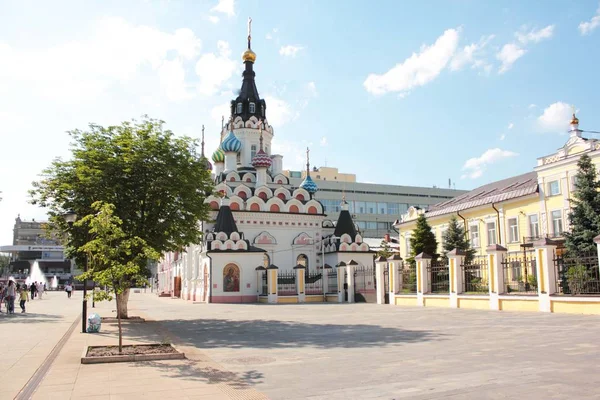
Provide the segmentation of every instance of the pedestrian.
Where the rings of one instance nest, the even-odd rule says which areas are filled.
[[[26,309],[25,308],[25,303],[29,301],[29,294],[26,288],[24,286],[20,291],[19,295],[20,301],[21,313],[25,313]]]
[[[16,293],[15,286],[15,282],[11,280],[9,280],[6,290],[5,296],[7,300],[7,312],[10,314],[14,314],[14,304]]]
[[[40,281],[37,285],[36,291],[40,300],[42,299],[43,291],[44,293],[43,283],[41,282]]]
[[[0,286],[0,313],[1,311],[2,305],[4,302],[5,288],[1,283]]]
[[[35,293],[37,289],[36,284],[36,282],[32,282],[30,286],[31,298],[32,301],[35,297]]]
[[[71,298],[72,291],[72,287],[69,281],[65,286],[65,290],[67,293],[68,298]]]

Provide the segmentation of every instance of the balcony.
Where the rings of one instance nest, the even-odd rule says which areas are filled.
[[[522,244],[521,242],[521,247],[533,247],[533,243],[538,240],[546,238],[548,239],[552,239],[554,241],[560,242],[564,241],[564,233],[566,232],[562,232],[558,233],[552,233],[543,235],[523,237]]]

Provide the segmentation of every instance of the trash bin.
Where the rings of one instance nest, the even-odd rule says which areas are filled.
[[[88,317],[88,323],[87,332],[90,333],[97,333],[100,331],[101,323],[101,318],[96,312]]]

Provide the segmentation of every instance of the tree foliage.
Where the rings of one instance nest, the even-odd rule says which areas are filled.
[[[386,240],[382,240],[381,243],[380,248],[377,253],[377,256],[381,256],[387,259],[388,258],[393,255],[393,253],[390,247],[388,242]]]
[[[571,211],[569,215],[569,220],[571,227],[570,232],[565,234],[567,251],[574,256],[587,252],[596,250],[596,246],[593,241],[594,237],[600,234],[600,183],[598,179],[595,167],[588,155],[582,155],[578,162],[578,172],[576,176],[575,190],[572,194],[571,203]]]
[[[467,263],[472,259],[475,252],[471,247],[469,240],[467,237],[464,229],[455,216],[452,216],[448,224],[447,230],[443,234],[443,253],[444,257],[447,257],[447,253],[455,249],[465,252],[466,256],[465,257]]]
[[[436,256],[437,248],[438,244],[430,225],[428,223],[424,214],[420,214],[417,219],[415,228],[412,232],[410,239],[411,253],[411,259],[414,259],[415,256],[421,253],[425,253],[431,256]]]
[[[148,260],[158,260],[159,254],[147,244],[145,240],[137,236],[131,237],[122,230],[123,223],[121,219],[114,215],[115,209],[114,205],[101,202],[92,203],[93,214],[89,214],[74,224],[79,228],[87,230],[91,239],[78,249],[82,253],[86,254],[88,265],[87,271],[82,274],[78,279],[90,279],[106,287],[106,291],[94,292],[94,298],[99,301],[106,300],[112,300],[114,294],[118,311],[121,306],[122,296],[132,283],[140,285],[146,281],[144,270],[140,267]],[[122,353],[122,342],[121,315],[117,314],[119,326],[119,353]]]
[[[114,205],[114,213],[122,222],[121,229],[128,238],[140,237],[157,253],[172,251],[200,241],[202,233],[199,228],[199,221],[207,219],[209,206],[204,203],[205,197],[213,191],[209,172],[205,167],[204,161],[197,151],[197,142],[189,137],[177,137],[169,130],[163,129],[164,122],[144,116],[141,121],[124,122],[120,125],[105,127],[92,123],[86,131],[77,130],[71,131],[71,158],[67,160],[57,159],[44,171],[39,181],[33,183],[33,188],[30,192],[32,203],[48,208],[48,213],[53,227],[61,232],[70,232],[65,236],[70,255],[75,257],[78,264],[83,265],[86,256],[80,250],[90,239],[89,231],[79,225],[69,227],[62,216],[68,211],[73,211],[80,216],[86,216],[94,213],[93,204],[98,201]],[[146,263],[140,260],[140,267],[145,269]]]

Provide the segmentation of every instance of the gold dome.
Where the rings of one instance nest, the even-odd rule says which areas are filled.
[[[242,58],[244,62],[249,61],[253,63],[255,62],[256,58],[256,54],[249,48],[243,53]]]
[[[575,115],[574,113],[570,122],[571,125],[577,125],[579,124],[579,120],[578,119]]]

